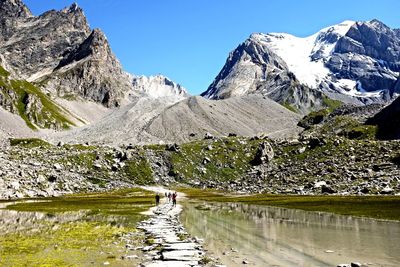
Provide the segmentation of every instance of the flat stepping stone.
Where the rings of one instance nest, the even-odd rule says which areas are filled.
[[[162,252],[162,259],[165,261],[169,261],[173,260],[178,261],[199,261],[202,254],[200,251],[196,250],[177,250],[173,251],[170,251]]]
[[[193,262],[188,261],[184,262],[180,261],[154,261],[154,262],[143,264],[140,266],[147,267],[195,267],[200,266],[197,261],[191,261]]]
[[[201,247],[200,246],[200,245],[196,243],[191,242],[189,243],[185,243],[181,242],[183,243],[172,243],[164,244],[163,249],[166,250],[195,250]]]

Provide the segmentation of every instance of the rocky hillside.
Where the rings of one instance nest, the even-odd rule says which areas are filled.
[[[361,136],[344,135],[324,138],[306,137],[289,141],[275,141],[265,137],[229,137],[217,138],[207,135],[204,139],[182,144],[136,146],[130,145],[113,148],[106,146],[72,145],[59,144],[55,146],[38,139],[15,139],[0,151],[0,198],[12,198],[61,195],[74,192],[106,190],[143,184],[186,185],[203,188],[221,189],[249,193],[263,192],[285,194],[400,194],[400,167],[399,142],[375,141],[367,135]]]
[[[52,100],[48,95],[43,93],[38,87],[33,84],[23,80],[15,80],[10,78],[10,74],[0,66],[0,106],[2,109],[11,113],[19,115],[26,123],[28,127],[34,130],[41,128],[47,128],[56,130],[67,129],[79,123],[79,119],[75,117]],[[9,123],[14,123],[10,121]]]
[[[207,133],[216,136],[225,136],[230,133],[238,135],[251,136],[262,133],[275,138],[280,138],[297,135],[300,128],[296,126],[300,116],[294,113],[265,97],[254,95],[241,97],[218,101],[213,101],[198,97],[191,97],[176,103],[176,97],[155,99],[143,97],[109,114],[99,122],[72,131],[49,136],[48,138],[53,144],[61,140],[68,143],[79,142],[83,143],[88,142],[99,144],[111,144],[118,145],[131,143],[150,144],[156,144],[160,142],[176,142],[181,143],[201,138]]]
[[[366,22],[356,22],[348,21],[323,29],[317,33],[308,37],[300,38],[286,33],[254,34],[231,53],[224,67],[203,96],[213,99],[217,99],[257,92],[268,96],[282,104],[288,104],[301,111],[318,110],[323,104],[322,97],[332,98],[347,103],[359,104],[382,103],[389,100],[397,93],[400,61],[399,45],[400,41],[399,31],[388,27],[383,23],[376,20]]]

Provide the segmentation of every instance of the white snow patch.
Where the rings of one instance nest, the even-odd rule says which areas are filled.
[[[292,71],[300,82],[309,86],[316,88],[321,81],[330,73],[322,61],[311,61],[310,55],[313,49],[317,34],[305,38],[301,38],[288,34],[279,34],[273,33],[271,34],[263,35],[264,39],[260,41],[269,47],[279,56],[285,61],[288,66],[290,71]]]
[[[349,79],[339,79],[336,84],[340,87],[342,88],[346,88],[350,90],[352,90],[356,88],[356,83],[357,85],[356,81]]]
[[[341,89],[341,93],[354,97],[380,97],[382,94],[384,90],[368,91],[365,90],[362,86],[361,82],[347,79],[340,79],[339,81],[334,84],[337,86]]]
[[[315,34],[303,38],[294,36],[290,34],[284,33],[256,34],[252,35],[256,40],[270,48],[280,57],[285,61],[288,66],[290,71],[292,71],[300,82],[314,88],[317,88],[320,82],[323,81],[330,72],[324,65],[323,60],[318,60],[312,61],[311,56],[315,51],[321,50],[325,56],[331,54],[337,42],[327,43],[322,41],[317,37],[331,33],[341,36],[345,35],[349,29],[355,22],[351,21],[345,21],[339,24],[325,28]]]

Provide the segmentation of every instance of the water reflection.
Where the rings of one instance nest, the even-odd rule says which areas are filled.
[[[233,203],[217,203],[213,204],[196,202],[186,204],[182,220],[190,233],[197,236],[205,238],[208,249],[228,266],[240,266],[244,258],[254,266],[335,266],[340,263],[360,262],[374,264],[370,266],[400,266],[400,223],[381,221],[315,212]]]
[[[125,244],[137,245],[136,235],[127,233],[135,229],[137,221],[143,216],[135,213],[123,215],[112,215],[107,213],[112,212],[116,214],[125,212],[125,205],[115,205],[114,209],[108,209],[103,214],[100,209],[57,212],[48,213],[44,212],[24,212],[4,209],[9,205],[16,204],[12,202],[3,202],[0,207],[0,266],[100,266],[106,262],[113,266],[136,266],[138,260],[122,260],[123,255],[142,254],[126,250]],[[55,205],[50,201],[48,205]],[[141,206],[136,204],[135,208]]]

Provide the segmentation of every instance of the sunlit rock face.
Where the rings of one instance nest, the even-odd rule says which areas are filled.
[[[213,99],[218,99],[259,92],[283,104],[288,103],[301,110],[309,110],[314,105],[318,108],[322,94],[347,103],[358,104],[383,103],[396,96],[398,87],[396,83],[400,69],[400,35],[399,30],[390,28],[378,20],[363,22],[345,21],[339,24],[328,27],[310,36],[302,38],[285,33],[253,34],[230,54],[225,65],[203,96]]]

